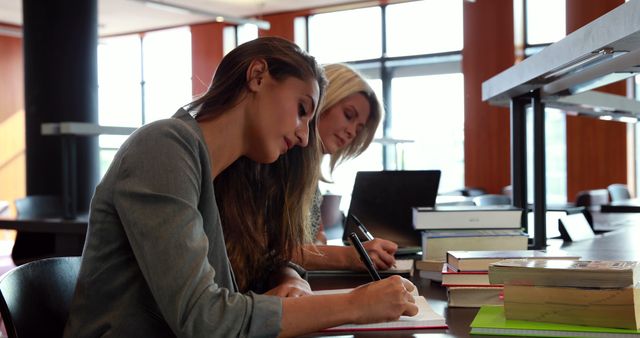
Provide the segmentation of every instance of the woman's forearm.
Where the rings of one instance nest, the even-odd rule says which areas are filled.
[[[359,266],[353,247],[347,247],[323,245],[319,245],[315,246],[311,245],[305,245],[301,254],[299,250],[297,250],[293,257],[293,261],[308,270],[341,270],[358,268]]]
[[[349,294],[336,294],[334,295],[323,295],[294,298],[283,298],[282,303],[283,307],[282,314],[280,337],[292,337],[348,323],[352,323],[356,321],[355,315],[358,313],[353,308],[353,302],[349,301]],[[322,313],[318,313],[318,309],[323,309]]]

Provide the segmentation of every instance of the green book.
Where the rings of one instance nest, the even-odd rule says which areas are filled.
[[[606,328],[564,324],[549,323],[525,321],[521,320],[506,320],[504,314],[504,306],[482,306],[471,324],[471,334],[476,335],[528,336],[535,337],[588,337],[611,338],[621,338],[640,337],[640,330]]]

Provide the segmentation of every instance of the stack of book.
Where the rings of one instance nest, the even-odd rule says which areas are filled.
[[[517,250],[513,251],[451,251],[447,252],[447,258],[442,270],[442,285],[447,287],[448,302],[451,307],[479,307],[483,305],[502,305],[503,286],[499,284],[491,284],[489,279],[488,270],[491,263],[497,262],[507,259],[520,258],[544,260],[563,259],[576,259],[580,257],[569,256],[562,252],[553,253],[540,250]]]
[[[442,275],[441,271],[445,262],[441,260],[421,260],[415,260],[415,269],[419,271],[419,276],[424,279],[429,279],[427,280],[438,282],[442,282]]]
[[[515,259],[492,263],[489,268],[489,281],[493,284],[504,284],[504,312],[506,320],[519,320],[591,326],[595,327],[618,328],[636,330],[640,329],[640,293],[638,283],[640,262],[620,261],[539,260],[529,260]]]
[[[426,262],[424,266],[417,262],[416,266],[422,277],[433,279],[442,272],[442,263],[438,269],[434,269],[435,263],[431,264],[430,262],[445,263],[447,251],[454,250],[527,250],[527,236],[521,230],[522,210],[511,206],[469,207],[471,206],[439,206],[434,208],[413,208],[413,224],[415,229],[422,231],[422,261]],[[426,268],[431,267],[431,271],[420,268]]]

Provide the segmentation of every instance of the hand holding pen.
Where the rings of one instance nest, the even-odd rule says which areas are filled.
[[[380,276],[377,271],[371,259],[364,248],[360,240],[355,232],[353,232],[349,235],[349,239],[353,246],[355,248],[373,280],[376,281],[381,280]]]
[[[395,266],[395,259],[394,255],[397,250],[397,244],[387,240],[379,238],[374,238],[373,235],[355,215],[350,214],[349,217],[360,231],[367,239],[362,245],[368,254],[374,264],[375,267],[382,270],[385,270]]]

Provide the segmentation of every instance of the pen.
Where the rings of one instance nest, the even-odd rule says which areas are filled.
[[[368,240],[373,240],[374,238],[372,234],[368,231],[364,225],[354,214],[350,214],[350,216],[354,221],[360,230]]]
[[[349,236],[350,241],[358,253],[361,259],[365,265],[372,279],[375,281],[382,280],[376,269],[374,265],[355,232],[352,232]]]

